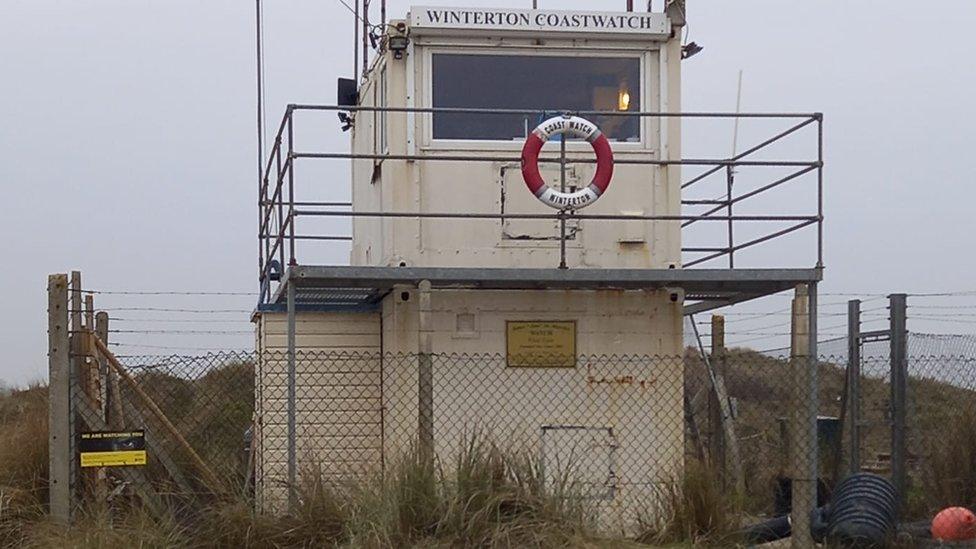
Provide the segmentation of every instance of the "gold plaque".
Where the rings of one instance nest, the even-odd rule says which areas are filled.
[[[507,366],[513,368],[574,368],[576,364],[576,321],[506,321]]]

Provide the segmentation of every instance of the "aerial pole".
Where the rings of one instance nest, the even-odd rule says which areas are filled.
[[[362,73],[365,77],[368,67],[368,48],[369,26],[368,22],[369,18],[369,0],[363,0],[363,9],[361,21],[362,27],[361,45],[362,49]]]
[[[354,81],[358,87],[359,84],[359,22],[360,18],[359,11],[359,0],[356,0],[353,15],[354,13]]]

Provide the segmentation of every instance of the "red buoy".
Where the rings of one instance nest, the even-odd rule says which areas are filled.
[[[959,541],[976,539],[976,515],[968,509],[961,507],[950,507],[939,512],[932,521],[931,532],[934,539],[945,541]]]

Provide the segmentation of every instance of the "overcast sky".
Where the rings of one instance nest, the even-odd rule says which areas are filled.
[[[3,187],[2,273],[4,361],[0,361],[0,378],[17,384],[46,376],[46,278],[49,273],[81,269],[87,289],[112,290],[254,291],[256,280],[254,1],[242,0],[91,1],[4,0],[0,9],[0,176]],[[690,38],[706,48],[684,64],[684,111],[734,110],[738,72],[744,71],[743,111],[823,111],[826,119],[826,294],[976,290],[976,256],[972,250],[975,163],[971,161],[975,112],[972,32],[976,2],[958,0],[930,5],[902,0],[844,2],[689,0]],[[333,103],[336,78],[351,75],[352,17],[337,0],[265,1],[269,124],[277,119],[288,102]],[[251,309],[254,296],[140,296],[96,295],[98,306],[111,309],[117,330],[168,330],[188,324],[138,321],[187,319],[187,314],[160,315],[130,308]],[[241,333],[213,335],[114,333],[120,352],[170,352],[142,347],[250,347],[246,312],[205,315],[189,328]],[[717,147],[714,156],[727,154],[732,129],[727,125],[685,133],[686,150]],[[539,1],[542,8],[619,9],[625,1]],[[531,1],[426,1],[430,5],[530,7]],[[967,331],[968,325],[916,322],[911,327],[927,331]],[[325,143],[337,148],[346,142],[330,122],[321,131]],[[775,299],[738,310],[774,310],[787,302]],[[390,1],[390,16],[403,15],[409,3]],[[740,140],[747,144],[753,135],[744,127]]]

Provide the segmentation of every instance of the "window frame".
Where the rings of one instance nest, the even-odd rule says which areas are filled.
[[[613,57],[638,59],[641,110],[646,112],[653,98],[651,87],[660,85],[658,71],[651,70],[651,60],[659,58],[660,50],[656,49],[650,50],[555,48],[544,49],[529,47],[500,48],[444,46],[433,45],[424,47],[423,58],[424,73],[422,77],[422,106],[433,108],[433,56],[437,54],[470,55],[516,56],[591,57],[602,58]],[[521,150],[524,141],[516,140],[466,139],[434,139],[433,134],[433,114],[423,116],[421,148],[425,150],[497,150],[502,151]],[[633,142],[613,141],[614,150],[640,152],[656,152],[649,144],[652,126],[648,117],[640,117],[640,139]],[[578,141],[567,141],[567,151],[584,151],[590,149],[590,144]]]

